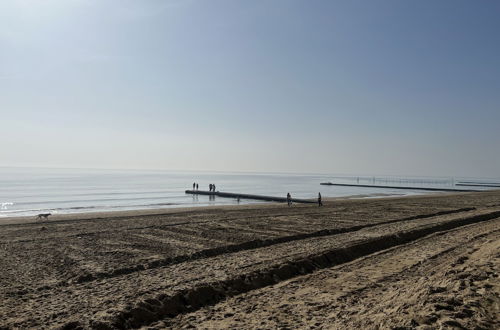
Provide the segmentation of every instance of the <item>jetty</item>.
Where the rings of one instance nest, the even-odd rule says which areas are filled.
[[[374,185],[352,184],[346,184],[326,182],[324,183],[320,183],[320,185],[343,186],[356,187],[379,188],[397,189],[412,190],[436,191],[459,192],[478,192],[483,190],[471,189],[460,189],[448,188],[426,187],[418,187],[400,186],[396,186]]]
[[[459,181],[458,184],[472,184],[489,185],[493,185],[497,186],[500,185],[500,182],[494,182],[476,181]]]
[[[207,191],[199,190],[186,190],[185,192],[186,194],[201,195],[215,196],[227,198],[240,199],[246,199],[267,201],[280,202],[287,202],[286,197],[267,196],[261,195],[246,194],[225,192],[216,191],[216,192]],[[292,202],[297,203],[317,203],[317,200],[301,199],[291,198]]]
[[[500,188],[500,184],[482,184],[478,183],[474,184],[470,183],[457,183],[456,186],[466,186],[483,187]]]

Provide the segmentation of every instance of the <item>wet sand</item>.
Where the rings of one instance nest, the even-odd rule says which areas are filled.
[[[54,216],[49,221],[37,222],[33,217],[1,219],[0,234],[0,326],[7,328],[206,328],[261,329],[276,328],[425,328],[456,327],[493,329],[499,326],[500,191],[489,192],[356,200],[326,200],[325,206],[269,204]]]

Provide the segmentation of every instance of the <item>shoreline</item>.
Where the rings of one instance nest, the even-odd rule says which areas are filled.
[[[156,213],[161,211],[199,208],[224,207],[252,205],[262,205],[280,203],[279,202],[256,200],[242,198],[240,202],[238,202],[234,199],[223,197],[218,197],[224,200],[232,200],[232,202],[216,204],[198,204],[194,203],[190,204],[174,203],[165,203],[163,207],[158,206],[154,207],[148,207],[148,205],[134,207],[129,209],[127,206],[120,207],[123,209],[107,210],[104,207],[102,210],[80,211],[75,211],[65,212],[58,209],[41,209],[35,213],[26,215],[11,215],[11,213],[0,213],[0,226],[5,220],[10,222],[14,219],[28,219],[36,216],[41,213],[52,213],[51,218],[57,217],[74,215],[75,216],[94,214],[112,214],[136,212],[149,212]],[[397,193],[372,193],[368,194],[360,194],[332,197],[323,196],[323,200],[355,199],[372,198],[384,198],[404,196],[410,196],[427,195],[424,193],[413,194]],[[15,212],[20,213],[29,212],[33,210],[15,210]],[[306,198],[303,200],[317,200],[314,198]],[[68,208],[65,210],[70,210],[73,208]]]
[[[65,221],[122,218],[126,218],[146,216],[155,216],[179,214],[220,210],[242,210],[268,208],[286,206],[286,203],[274,202],[255,202],[257,203],[220,205],[188,206],[170,207],[150,209],[141,209],[127,210],[86,212],[62,213],[52,214],[48,220],[38,220],[36,215],[24,216],[20,216],[0,217],[0,226],[16,224],[30,224],[34,223],[41,224]],[[430,192],[423,194],[414,194],[410,195],[400,194],[385,194],[381,193],[371,194],[353,195],[342,197],[322,197],[324,203],[339,201],[381,200],[394,199],[424,198],[436,196],[448,196],[474,194],[479,192],[449,192],[435,193]],[[313,207],[316,205],[304,205],[294,204],[294,208],[301,207]],[[487,192],[493,192],[496,190],[488,190]]]

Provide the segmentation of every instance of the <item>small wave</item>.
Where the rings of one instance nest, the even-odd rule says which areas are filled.
[[[28,205],[51,204],[66,204],[70,203],[101,202],[112,202],[129,201],[152,200],[160,200],[168,198],[172,198],[173,196],[166,197],[164,196],[160,196],[156,197],[147,197],[125,198],[114,198],[92,199],[84,199],[80,200],[76,199],[68,200],[51,200],[41,201],[21,202],[17,202],[16,205]],[[179,197],[178,195],[173,197]]]
[[[148,204],[120,205],[85,206],[65,207],[47,208],[34,208],[28,209],[8,210],[4,210],[0,211],[0,217],[25,216],[29,216],[44,212],[49,212],[57,214],[63,214],[83,212],[90,212],[103,211],[103,212],[111,210],[128,209],[132,210],[137,209],[159,207],[163,206],[167,206],[182,205],[178,203],[150,203]]]
[[[145,191],[115,192],[110,191],[102,192],[77,193],[72,193],[69,191],[63,191],[67,194],[64,195],[69,195],[75,197],[100,196],[109,196],[132,195],[168,195],[178,192],[176,191]],[[40,194],[42,193],[34,194],[25,194],[25,190],[19,190],[22,194],[21,198],[32,198],[61,197],[61,191],[55,193],[47,194]],[[10,196],[11,195],[16,195],[11,192]]]
[[[179,203],[154,203],[152,204],[147,204],[144,206],[155,206],[170,205],[179,205]]]
[[[0,203],[0,210],[7,210],[9,205],[10,206],[14,205],[14,203],[10,202],[2,202],[4,203]]]
[[[9,210],[2,210],[1,209],[0,214],[10,214],[26,212],[34,212],[45,211],[49,211],[52,209],[45,209],[39,208],[41,209],[27,209]]]

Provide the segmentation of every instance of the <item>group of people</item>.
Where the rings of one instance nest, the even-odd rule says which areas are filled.
[[[290,207],[292,204],[292,200],[291,195],[288,191],[286,199],[287,201],[287,205]],[[318,205],[319,207],[323,206],[321,193],[319,191],[318,196]]]
[[[216,187],[215,184],[209,184],[209,190],[210,192],[214,192],[216,191]],[[199,190],[199,184],[195,182],[193,184],[193,190]]]

